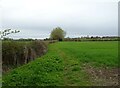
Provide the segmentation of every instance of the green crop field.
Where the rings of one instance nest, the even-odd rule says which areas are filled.
[[[111,71],[112,74],[112,70],[118,67],[118,42],[110,41],[112,42],[106,41],[108,42],[60,42],[52,44],[49,45],[49,48],[47,54],[27,64],[13,70],[12,70],[6,74],[3,75],[3,86],[87,86],[98,85],[105,84],[103,85],[111,84],[111,80],[107,79],[105,80],[98,75],[97,76],[100,77],[98,81],[97,77],[96,77],[96,81],[94,81],[95,77],[91,74],[89,73],[93,72],[93,74],[99,70],[102,72],[106,72],[108,75]],[[106,81],[107,80],[108,83],[105,83]],[[92,68],[92,72],[91,70]],[[108,70],[108,74],[107,72]]]

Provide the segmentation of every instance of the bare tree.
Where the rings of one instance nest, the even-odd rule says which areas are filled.
[[[0,39],[1,39],[10,34],[17,33],[21,31],[17,30],[5,29],[7,30],[0,31]]]

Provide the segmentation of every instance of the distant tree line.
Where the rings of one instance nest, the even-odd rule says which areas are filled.
[[[96,37],[90,36],[92,37],[83,37],[79,38],[81,37],[75,38],[70,38],[68,37],[63,40],[65,41],[118,41],[120,38],[120,37],[114,36],[105,36],[101,37],[97,36]]]
[[[92,37],[84,37],[72,38],[68,37],[61,40],[57,39],[46,38],[44,39],[34,39],[30,38],[26,39],[21,38],[19,39],[5,38],[3,38],[3,41],[33,41],[37,40],[44,41],[54,42],[61,41],[116,41],[120,40],[120,37],[114,36],[105,36],[101,37],[97,36],[96,37],[90,36]]]
[[[72,38],[68,37],[63,39],[63,41],[119,41],[120,39],[120,37],[116,36],[102,36],[104,37],[94,36],[96,37],[90,36],[92,37],[84,37]],[[44,41],[48,41],[52,39],[49,38],[45,38],[47,39],[44,39]]]

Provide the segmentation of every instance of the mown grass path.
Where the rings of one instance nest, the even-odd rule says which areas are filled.
[[[116,42],[58,42],[60,43],[56,43],[49,45],[49,48],[48,53],[40,58],[36,59],[36,60],[25,65],[15,69],[8,73],[3,76],[3,86],[89,86],[94,85],[92,81],[91,80],[91,76],[82,68],[88,64],[93,67],[98,68],[106,67],[111,68],[115,67],[116,68],[118,64],[118,43]]]
[[[60,57],[64,59],[63,61],[64,65],[63,75],[64,85],[69,86],[82,86],[86,85],[86,86],[91,84],[90,80],[86,78],[89,78],[85,72],[81,70],[81,65],[78,60],[73,57],[69,54],[68,55],[65,51],[64,53],[64,49],[63,51],[60,47],[56,47],[56,50]]]

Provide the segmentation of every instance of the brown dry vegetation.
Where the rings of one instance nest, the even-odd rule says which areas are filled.
[[[96,68],[92,66],[89,64],[83,64],[82,68],[89,76],[90,74],[90,79],[95,86],[117,86],[118,85],[118,81],[119,75],[118,70],[120,70],[120,68],[113,68],[103,67],[99,68],[101,67],[97,68]]]

